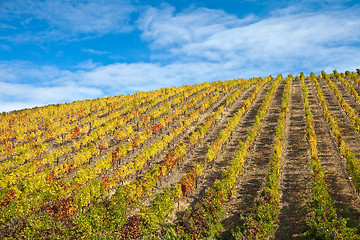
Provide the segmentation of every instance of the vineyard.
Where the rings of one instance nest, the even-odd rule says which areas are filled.
[[[146,92],[20,110],[0,115],[0,236],[4,239],[360,239],[360,69],[355,72],[310,74],[245,79],[240,79],[167,88]]]

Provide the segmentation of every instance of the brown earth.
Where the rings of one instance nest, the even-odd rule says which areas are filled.
[[[336,200],[335,205],[338,215],[345,218],[349,218],[349,226],[354,227],[359,227],[360,213],[360,203],[359,194],[354,187],[346,166],[346,160],[341,156],[337,144],[331,135],[329,127],[321,108],[319,101],[316,95],[316,90],[310,79],[307,79],[306,84],[309,89],[309,102],[314,120],[316,134],[320,160],[322,166],[326,175],[325,180],[329,187],[329,192],[333,200]],[[348,126],[349,120],[332,93],[326,82],[322,81],[318,82],[323,86],[324,96],[328,103],[328,107],[331,112],[331,114],[339,120],[338,124],[346,144],[351,147],[354,153],[358,153],[359,148],[354,148],[354,146],[359,146],[360,139],[357,133]]]
[[[274,239],[302,239],[301,233],[307,231],[305,217],[306,213],[305,208],[308,196],[312,193],[309,179],[311,172],[309,168],[310,158],[310,150],[306,138],[306,132],[305,130],[306,124],[303,93],[301,87],[301,81],[298,79],[294,79],[291,86],[291,90],[289,108],[287,116],[287,125],[285,130],[284,143],[284,153],[281,160],[281,173],[279,177],[280,189],[280,206],[279,227],[274,235]]]

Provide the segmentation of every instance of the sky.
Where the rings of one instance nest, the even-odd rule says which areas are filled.
[[[109,96],[146,91],[167,87],[241,78],[259,77],[305,73],[332,72],[335,68],[338,72],[353,71],[360,67],[360,1],[334,0],[321,1],[309,0],[284,1],[231,0],[206,0],[200,1],[178,0],[167,1],[153,0],[115,0],[68,0],[64,1],[48,0],[0,0],[0,112]]]

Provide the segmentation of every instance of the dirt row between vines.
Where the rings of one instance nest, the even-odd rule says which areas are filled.
[[[339,80],[333,77],[331,77],[332,82],[338,87],[338,89],[341,93],[345,101],[359,114],[360,112],[360,105],[356,100],[356,99],[349,91],[343,83]]]
[[[179,116],[172,122],[159,131],[158,133],[154,134],[142,144],[135,148],[122,158],[120,166],[113,164],[112,169],[111,167],[110,175],[120,167],[125,165],[130,162],[134,161],[137,155],[141,154],[145,147],[150,147],[153,143],[161,138],[165,135],[168,135],[172,130],[172,129],[177,127],[179,123],[183,121],[187,116],[183,114]],[[152,164],[156,164],[160,161],[161,157],[160,157],[162,153],[169,151],[166,149],[154,156],[148,165],[144,166],[144,168],[128,178],[124,183],[127,183],[134,180],[136,177],[137,179],[141,178],[145,171],[146,171],[150,168]],[[214,105],[216,105],[234,91],[236,90],[234,88],[225,93],[220,97]],[[210,97],[211,93],[202,99],[194,106],[193,111],[199,109],[201,105],[206,99]],[[181,137],[187,133],[183,132],[180,136],[178,136],[169,143],[169,146],[175,145]],[[204,111],[201,115],[208,115],[211,111],[211,107]],[[192,99],[193,98],[189,98],[184,100],[181,106]],[[200,119],[193,124],[195,125],[202,124]],[[219,92],[216,89],[213,93]],[[162,116],[158,117],[161,118]]]
[[[184,141],[186,141],[190,133],[197,129],[195,128],[205,122],[206,120],[217,108],[225,103],[227,97],[228,97],[236,90],[239,85],[237,86],[222,94],[217,100],[214,104],[201,113],[198,119],[189,127],[182,133],[173,139],[169,144],[169,148],[166,148],[159,153],[154,156],[143,168],[136,173],[126,178],[121,184],[126,184],[132,182],[132,181],[141,179],[147,171],[151,169],[151,167],[157,164],[162,164],[165,157],[172,147]],[[123,159],[126,159],[126,163],[134,161],[136,156],[141,153],[144,147],[150,147],[154,142],[162,137],[166,134],[169,134],[171,130],[177,126],[183,119],[183,117],[174,120],[174,122],[170,124],[165,128],[157,134],[155,134],[151,137],[135,150],[127,154]],[[195,107],[195,110],[200,107],[205,98]],[[115,188],[108,194],[112,195],[115,191]],[[112,168],[110,174],[117,169],[118,168]]]
[[[126,183],[127,183],[136,179],[139,180],[144,174],[148,170],[154,165],[159,164],[163,164],[163,160],[172,147],[182,142],[186,142],[189,136],[195,129],[206,121],[208,117],[210,117],[213,112],[217,111],[218,107],[224,105],[227,98],[235,91],[237,87],[226,92],[221,96],[220,96],[218,100],[204,112],[199,116],[198,120],[189,127],[181,134],[172,141],[169,145],[170,148],[165,149],[158,154],[149,162],[150,164],[146,166],[137,174],[127,179]],[[169,177],[173,175],[174,171],[178,171],[176,170],[183,165],[184,160],[182,160],[179,167],[174,167],[170,173],[169,171],[165,177],[161,178],[157,188],[162,188],[158,186],[160,186],[162,182],[168,182],[170,178]],[[159,134],[159,137],[162,137],[167,132]],[[253,89],[254,87],[253,85],[248,89]]]
[[[327,122],[316,93],[316,89],[311,80],[308,77],[305,82],[309,90],[309,103],[314,120],[315,130],[317,137],[317,145],[319,152],[320,161],[326,175],[325,180],[329,187],[329,192],[333,200],[336,201],[335,206],[340,217],[349,218],[349,226],[354,227],[359,227],[360,211],[360,201],[359,196],[351,181],[351,179],[346,166],[346,161],[341,155],[338,147],[331,134],[329,126]],[[320,79],[318,83],[322,86],[324,96],[328,104],[328,108],[333,116],[338,120],[339,127],[347,146],[351,147],[354,153],[358,154],[360,139],[359,135],[347,125],[351,123],[336,98],[332,93],[328,85],[324,80]]]
[[[225,99],[233,93],[236,89],[236,86],[228,91],[223,93],[214,104],[207,109],[203,112],[198,120],[192,126],[192,128],[190,128],[179,136],[174,139],[169,145],[173,145],[181,142],[186,135],[189,134],[190,129],[195,129],[195,127],[205,121],[205,117],[210,115],[215,107],[220,106],[224,103]],[[142,152],[143,148],[150,145],[165,134],[169,133],[173,127],[175,127],[183,120],[184,116],[175,119],[172,123],[165,127],[162,131],[157,134],[155,134],[150,138],[143,144],[136,148],[125,156],[126,162],[133,161],[136,155]],[[136,179],[138,179],[143,175],[145,171],[150,169],[151,165],[146,165],[143,169],[136,174],[129,176],[123,184],[127,183]],[[165,149],[160,153],[158,154],[152,159],[151,164],[158,164],[165,156],[170,149]],[[117,168],[112,167],[110,170],[104,171],[96,178],[100,178],[105,174],[111,175]],[[103,198],[106,196],[110,196],[114,194],[116,190],[116,188],[110,190],[107,194],[102,197]],[[200,108],[201,104],[209,95],[201,100],[194,108],[195,109]],[[114,151],[117,146],[112,146],[111,148],[107,149],[107,151]],[[196,94],[192,94],[186,101],[190,100],[197,95]],[[105,151],[99,156],[95,158],[99,160],[101,156],[104,157]],[[73,172],[67,175],[74,177],[75,172]],[[94,159],[89,167],[96,163],[96,160]],[[86,212],[90,206],[90,205],[84,208],[84,212]],[[10,224],[7,228],[11,227]],[[132,155],[132,158],[128,157]],[[218,90],[213,91],[217,92]]]
[[[309,146],[306,137],[306,124],[304,102],[300,79],[295,79],[292,81],[288,113],[286,123],[285,134],[283,144],[283,155],[281,159],[281,166],[279,179],[280,205],[279,226],[273,237],[276,239],[302,239],[300,234],[306,231],[306,220],[305,222],[307,196],[311,195],[310,177],[310,173],[309,165],[311,156]]]
[[[103,137],[101,142],[103,143],[107,141],[109,145],[108,149],[101,151],[99,155],[91,158],[91,161],[83,164],[83,166],[91,167],[96,164],[98,160],[106,156],[108,153],[113,151],[119,146],[127,143],[126,140],[118,141],[115,140],[114,130]],[[81,148],[80,148],[60,157],[52,163],[43,166],[39,169],[38,173],[55,167],[57,165],[67,161],[71,162],[73,157],[76,153],[81,152]],[[73,141],[67,141],[60,145],[54,139],[50,139],[43,142],[49,144],[48,148],[50,152],[54,151],[61,146],[73,147]],[[158,108],[166,102],[170,101],[182,93],[179,93],[172,96],[165,100],[158,103],[146,110],[144,114],[146,114],[154,110],[154,109]],[[140,117],[136,117],[131,119],[127,125],[132,124],[136,124],[140,121]],[[76,173],[78,169],[72,169],[67,175],[70,180]],[[201,91],[194,93],[188,97],[185,101],[189,101],[198,94],[204,91],[203,88]],[[83,133],[73,140],[74,141],[79,142],[83,137],[89,133]],[[102,125],[92,128],[92,131],[96,130],[102,127]],[[109,113],[99,116],[99,119],[106,117]],[[38,158],[44,157],[45,153],[38,155]],[[78,124],[80,127],[86,124]],[[139,106],[142,106],[147,103],[143,103]],[[144,130],[145,128],[143,127],[139,130]],[[121,117],[125,117],[124,113]],[[90,142],[94,144],[94,141]],[[161,118],[162,116],[158,117]],[[81,119],[78,120],[81,121]]]
[[[346,76],[344,78],[350,83],[359,95],[360,95],[360,85],[359,85],[355,83],[354,82],[353,80]],[[357,77],[360,78],[360,75]]]
[[[222,223],[225,228],[222,234],[222,238],[230,238],[230,230],[241,224],[241,215],[245,216],[253,205],[255,199],[263,188],[265,183],[265,178],[268,171],[268,164],[272,156],[277,123],[280,112],[281,105],[283,100],[283,96],[285,85],[285,81],[281,81],[275,92],[259,131],[249,149],[249,154],[244,164],[242,172],[235,182],[233,190],[236,191],[229,201],[224,204],[225,217]],[[262,100],[259,100],[242,120],[239,125],[235,142],[238,146],[238,140],[245,141],[247,137],[247,133],[251,128],[255,120],[257,112],[261,105]],[[267,90],[264,94],[265,94],[269,91]]]
[[[188,151],[183,159],[179,162],[179,166],[175,167],[165,176],[161,180],[156,189],[153,189],[153,193],[156,194],[162,192],[164,187],[173,187],[181,178],[181,177],[185,176],[187,171],[193,167],[194,162],[204,161],[207,150],[207,146],[215,140],[218,134],[221,129],[225,128],[228,121],[234,114],[234,113],[240,109],[243,102],[250,95],[252,91],[255,87],[255,85],[252,85],[241,93],[240,97],[227,107],[219,118],[215,122],[212,127],[210,131],[206,133],[205,138],[194,146],[193,145],[192,150]],[[173,214],[171,218],[174,221],[177,217],[177,212],[182,211],[189,205],[185,202],[180,201],[179,206]],[[209,166],[204,170],[203,175],[198,181],[198,188],[196,189],[201,189],[204,184],[202,178],[206,176],[207,172],[214,172],[211,170],[209,170]],[[194,131],[198,125],[192,125],[187,131],[187,133],[183,140],[183,141],[187,141],[190,133]],[[212,112],[216,112],[220,106],[225,104],[226,99],[223,99],[220,104],[216,104],[212,110]],[[153,200],[154,195],[143,202],[144,205],[148,205]],[[201,116],[202,122],[205,122],[207,117],[210,116],[210,112],[207,116],[203,115]],[[185,198],[186,199],[189,197],[191,193]],[[196,190],[191,191],[195,192]]]
[[[115,138],[114,130],[105,135],[102,139],[102,142],[108,142],[109,146],[107,149],[100,151],[99,155],[91,157],[90,161],[83,164],[80,166],[90,168],[96,165],[103,158],[115,151],[117,147],[127,144],[129,140],[125,139],[118,141]],[[158,138],[160,134],[154,134],[150,138],[145,141],[145,143],[137,147],[134,147],[133,151],[128,153],[123,159],[130,159],[133,154],[133,158],[141,151],[144,145],[154,142]],[[81,152],[82,148],[74,151],[59,158],[59,162],[60,164],[65,161],[71,162],[73,157],[76,153]],[[113,166],[108,170],[103,171],[96,179],[102,178],[105,175],[111,175],[114,171],[120,167],[113,164]],[[71,180],[75,176],[78,171],[79,167],[69,171],[66,175],[67,178]],[[171,131],[171,126],[176,126],[177,123],[181,121],[184,116],[177,118],[170,126],[166,126],[165,130]],[[192,94],[185,100],[183,104],[193,98],[198,94],[204,91],[202,90]],[[152,109],[151,111],[159,107],[168,100],[165,100],[158,103],[147,110]],[[137,117],[130,120],[131,121],[125,125],[128,125],[139,122],[140,117]],[[44,170],[47,168],[55,167],[56,163],[55,161],[52,166],[48,166],[42,170]],[[80,137],[74,139],[74,141],[80,141],[82,135],[78,136]],[[71,146],[73,142],[67,142],[65,145]],[[145,130],[145,126],[143,126],[139,131]],[[170,97],[169,99],[172,99],[179,94]],[[94,130],[104,126],[99,126],[93,129]],[[203,100],[195,107],[199,107]],[[123,161],[123,164],[127,163],[129,161]],[[164,114],[156,119],[157,120],[161,118]],[[56,149],[50,148],[51,151]]]
[[[126,164],[131,161],[133,161],[138,154],[142,152],[142,151],[145,146],[149,146],[158,139],[164,134],[166,134],[171,131],[172,128],[177,126],[185,117],[183,114],[175,119],[172,123],[164,127],[161,131],[156,134],[154,134],[148,139],[143,143],[136,147],[133,147],[133,151],[128,152],[127,155],[122,158],[121,164],[117,164],[113,163],[112,167],[108,171],[104,171],[98,178],[100,178],[105,174],[110,175],[120,167]],[[103,140],[108,142],[110,147],[102,152],[92,160],[91,164],[84,163],[85,166],[91,167],[96,164],[98,160],[104,157],[108,154],[115,151],[117,147],[128,144],[131,138],[122,139],[124,140],[117,141],[113,132],[110,132],[108,135],[104,136]],[[182,102],[181,106],[187,103],[186,102],[190,101],[199,94],[200,94],[205,90],[203,89],[200,91],[192,94]],[[156,106],[151,107],[152,111],[156,108],[158,108],[168,100],[160,101]],[[127,125],[135,124],[139,121],[140,117],[132,119]],[[193,109],[198,109],[201,105],[201,104],[207,96],[206,95]],[[159,119],[168,115],[168,113],[164,113],[153,121],[157,122]],[[146,126],[143,126],[135,132],[141,132],[146,130]],[[171,99],[172,99],[176,96],[172,96]]]
[[[268,83],[262,87],[258,93],[256,98],[242,117],[239,125],[234,130],[228,140],[224,143],[222,148],[216,157],[213,162],[209,163],[206,169],[205,168],[203,174],[198,181],[198,188],[190,192],[189,195],[180,201],[180,209],[176,213],[178,218],[182,216],[184,212],[188,207],[192,207],[205,196],[205,190],[212,186],[215,180],[220,178],[221,176],[222,169],[227,169],[230,165],[230,161],[238,147],[238,141],[242,133],[240,126],[242,121],[247,118],[260,107],[262,101],[265,97],[272,83]],[[242,106],[243,101],[250,95],[249,91],[241,100],[233,104],[233,109],[225,112],[216,128],[212,129],[209,134],[209,135],[202,145],[202,147],[196,149],[196,154],[191,161],[203,161],[207,152],[207,145],[215,141],[218,135],[218,132],[225,127],[227,123]]]
[[[339,129],[345,142],[347,146],[351,148],[354,154],[359,158],[360,156],[360,150],[359,146],[360,140],[360,134],[350,127],[352,123],[350,119],[346,114],[346,112],[339,102],[337,98],[334,94],[326,81],[322,78],[318,78],[318,81],[322,89],[324,97],[327,102],[329,111],[331,112],[332,116],[339,120],[338,123]]]
[[[149,113],[158,108],[165,103],[171,101],[176,97],[181,94],[183,92],[172,95],[169,98],[159,102],[147,109],[146,110],[142,115],[145,115]],[[124,141],[116,141],[115,138],[114,134],[111,132],[103,138],[105,140],[109,141],[109,145],[113,146],[114,145],[118,145],[124,143]],[[48,142],[50,145],[50,149],[56,149],[63,145],[67,145],[71,147],[73,142],[69,141],[63,144],[59,144],[54,140],[56,139],[53,139]],[[140,121],[140,117],[136,117],[131,119],[130,120],[127,124],[132,124],[136,125]],[[186,101],[190,100],[194,97],[199,93],[200,93],[205,90],[202,89],[201,91],[194,93],[187,98]],[[103,119],[109,115],[109,112],[99,116],[99,119]],[[74,140],[80,140],[82,136],[87,134],[88,133],[83,133],[78,137]],[[92,132],[93,131],[97,129],[103,127],[102,125],[92,128]],[[78,127],[81,127],[90,123],[83,123]],[[68,156],[70,156],[74,154],[80,150],[68,154]],[[140,107],[143,107],[147,102],[140,104],[139,108]],[[124,114],[120,117],[125,117],[126,115],[127,114]],[[88,116],[92,114],[94,114],[92,111]],[[120,107],[119,111],[120,110],[124,107]],[[79,119],[80,122],[83,119]],[[66,156],[65,159],[63,160],[66,160]],[[144,129],[139,129],[142,130]]]

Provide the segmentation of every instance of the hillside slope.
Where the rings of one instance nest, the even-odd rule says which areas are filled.
[[[360,72],[337,73],[332,74],[289,76],[243,79],[199,84],[119,96],[21,110],[2,114],[0,120],[0,234],[6,239],[190,239],[314,239],[360,239]]]

